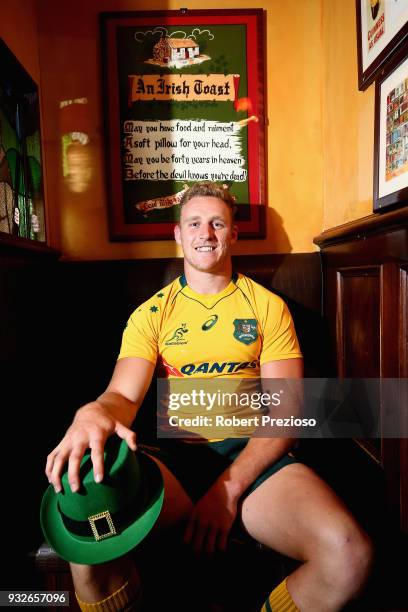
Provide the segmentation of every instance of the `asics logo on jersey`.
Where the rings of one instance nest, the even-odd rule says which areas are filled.
[[[218,319],[218,315],[214,314],[206,320],[203,324],[201,328],[203,331],[207,331],[209,330],[217,323]]]

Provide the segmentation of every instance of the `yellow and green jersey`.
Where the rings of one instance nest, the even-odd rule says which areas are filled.
[[[226,288],[218,294],[204,295],[195,292],[187,285],[184,275],[178,278],[144,303],[132,313],[125,329],[118,359],[129,357],[143,358],[159,366],[159,378],[170,378],[170,391],[192,392],[195,387],[194,379],[209,380],[205,383],[207,391],[212,385],[215,392],[219,381],[224,391],[244,393],[259,388],[260,365],[272,361],[302,357],[291,316],[287,307],[282,299],[244,275],[235,274]],[[218,404],[211,409],[212,419],[217,415],[235,415],[241,418],[253,417],[254,411],[247,405],[228,407]],[[197,426],[187,427],[189,431],[207,439],[218,439],[221,435],[212,423],[204,427],[201,421]],[[250,435],[254,429],[253,424],[228,430],[223,437]],[[195,414],[191,407],[177,409],[178,418],[188,418]],[[158,418],[162,421],[171,413],[166,400],[162,398],[163,413]]]
[[[160,375],[167,378],[182,377],[208,378],[216,377],[255,378],[260,376],[260,365],[276,360],[302,357],[289,309],[282,299],[244,275],[235,274],[228,285],[221,293],[206,295],[196,293],[187,284],[184,276],[179,277],[136,309],[130,317],[124,332],[119,357],[140,357],[160,366]]]

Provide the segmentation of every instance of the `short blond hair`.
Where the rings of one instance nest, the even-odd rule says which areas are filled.
[[[233,219],[236,208],[235,198],[229,191],[227,187],[210,181],[204,181],[193,184],[183,195],[180,201],[180,210],[188,202],[195,197],[214,197],[219,199],[227,205],[231,212]]]

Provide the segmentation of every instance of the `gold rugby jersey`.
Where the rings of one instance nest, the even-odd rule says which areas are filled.
[[[234,274],[228,286],[218,294],[198,294],[187,285],[184,275],[178,278],[145,302],[132,313],[123,334],[122,343],[118,359],[129,357],[140,357],[160,366],[160,376],[169,378],[182,377],[208,378],[217,377],[256,378],[260,376],[260,365],[270,361],[302,357],[292,319],[285,302],[278,296],[242,274]]]
[[[285,302],[279,297],[242,274],[234,274],[228,286],[218,294],[204,295],[196,293],[187,285],[185,277],[181,276],[144,303],[132,313],[125,329],[118,359],[138,356],[159,365],[158,377],[170,379],[168,393],[178,392],[191,394],[197,388],[205,388],[206,392],[239,393],[239,405],[228,405],[223,401],[206,408],[198,408],[192,405],[178,407],[174,413],[169,405],[169,394],[160,397],[161,410],[158,415],[159,437],[172,437],[176,435],[174,425],[196,436],[209,440],[251,435],[256,427],[253,417],[255,413],[250,403],[241,403],[241,398],[259,390],[260,365],[270,361],[302,357],[291,316]],[[234,423],[225,427],[216,420],[220,416],[227,418],[234,416]]]

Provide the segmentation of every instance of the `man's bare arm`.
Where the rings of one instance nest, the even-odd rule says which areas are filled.
[[[291,449],[297,438],[272,437],[268,438],[262,438],[252,437],[245,448],[231,465],[220,477],[233,494],[239,498],[242,494],[266,468],[278,460]],[[261,366],[261,378],[266,380],[274,378],[287,379],[301,379],[303,375],[303,360],[298,358],[269,362]]]
[[[281,458],[284,454],[288,452],[295,442],[295,438],[251,438],[240,454],[228,468],[223,472],[212,486],[196,505],[192,514],[185,533],[185,540],[192,543],[194,549],[198,552],[204,548],[210,555],[217,547],[225,551],[229,531],[236,516],[239,499],[245,491],[267,467]],[[266,379],[276,378],[287,379],[303,378],[303,360],[297,358],[270,362],[261,366],[261,378]]]
[[[129,429],[136,415],[151,381],[155,367],[153,363],[141,358],[125,358],[118,361],[111,380],[105,392],[94,401],[84,405],[76,413],[72,423],[59,444],[47,457],[46,475],[57,492],[61,489],[61,475],[65,465],[68,461],[68,478],[72,491],[78,490],[80,485],[79,469],[82,458],[87,448],[90,448],[95,480],[101,481],[104,475],[103,454],[106,441],[110,435],[116,434],[127,442],[130,448],[136,450],[136,437],[134,432]]]

